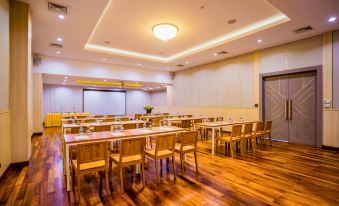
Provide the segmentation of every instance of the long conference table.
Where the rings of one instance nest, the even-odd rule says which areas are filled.
[[[229,121],[212,122],[208,122],[198,123],[194,124],[194,130],[196,130],[198,128],[211,129],[212,131],[212,146],[211,151],[212,149],[212,154],[215,154],[215,130],[219,130],[219,133],[222,127],[230,126],[238,124],[253,123],[257,122],[255,121],[239,121],[227,120]]]
[[[70,191],[71,185],[70,168],[70,147],[81,144],[90,143],[109,141],[111,142],[113,141],[125,139],[145,137],[161,135],[172,134],[177,134],[185,130],[183,128],[175,127],[155,127],[149,128],[132,129],[120,131],[112,132],[104,131],[106,132],[96,132],[85,134],[87,133],[81,134],[64,134],[64,141],[65,154],[64,159],[66,170],[66,175],[67,191]]]

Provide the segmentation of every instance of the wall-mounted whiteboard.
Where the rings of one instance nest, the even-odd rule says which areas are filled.
[[[84,90],[83,100],[84,112],[88,112],[92,114],[104,114],[125,115],[126,113],[126,92],[122,91],[112,91],[90,90]]]

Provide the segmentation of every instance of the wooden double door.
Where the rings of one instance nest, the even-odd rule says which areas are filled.
[[[311,145],[316,145],[316,127],[317,123],[316,114],[316,91],[317,86],[316,77],[316,72],[309,72],[306,73],[268,77],[264,79],[264,97],[264,119],[273,121],[272,130],[272,138],[275,139],[295,143]]]

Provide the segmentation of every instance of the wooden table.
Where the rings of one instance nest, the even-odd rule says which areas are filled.
[[[118,132],[94,132],[90,134],[68,134],[64,135],[64,144],[65,152],[64,159],[66,172],[67,191],[70,191],[70,163],[70,156],[69,158],[70,147],[76,145],[88,143],[91,143],[107,141],[113,141],[117,140],[134,138],[154,136],[168,134],[177,134],[185,130],[177,127],[154,127],[151,129],[143,129],[145,128],[125,130]]]
[[[190,121],[194,120],[203,119],[208,119],[208,117],[180,117],[180,118],[179,117],[175,118],[170,118],[164,119],[161,121],[166,121],[170,123],[171,126],[172,122],[175,122],[187,120],[192,120]]]
[[[249,123],[253,123],[256,121],[237,121],[227,120],[229,121],[217,122],[212,122],[196,123],[194,126],[195,131],[197,127],[204,128],[208,128],[212,130],[212,154],[215,154],[214,148],[215,142],[215,130],[218,129],[220,130],[222,127],[234,125],[239,124]]]

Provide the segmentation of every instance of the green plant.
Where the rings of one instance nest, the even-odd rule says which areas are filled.
[[[145,105],[144,108],[144,110],[149,111],[151,111],[155,108],[151,105]]]

